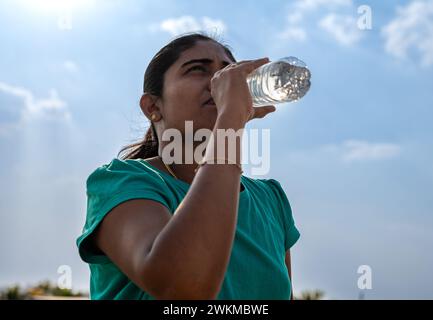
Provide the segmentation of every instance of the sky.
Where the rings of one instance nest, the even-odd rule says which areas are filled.
[[[271,60],[294,55],[306,63],[312,75],[310,92],[298,102],[278,104],[276,111],[265,118],[250,121],[246,128],[270,128],[270,172],[264,177],[279,180],[290,202],[301,237],[291,250],[294,293],[317,289],[323,290],[328,299],[433,299],[433,147],[433,89],[433,0],[381,1],[329,0],[279,1],[169,1],[108,1],[0,0],[0,191],[0,287],[13,284],[32,285],[44,279],[59,280],[59,266],[70,266],[73,290],[88,290],[89,268],[79,257],[74,243],[83,228],[86,206],[85,180],[92,171],[115,158],[121,147],[142,137],[149,126],[138,105],[142,90],[144,71],[154,54],[177,35],[191,31],[213,32],[231,48],[237,60],[255,59],[267,56]],[[358,268],[369,266],[371,286],[360,288]]]

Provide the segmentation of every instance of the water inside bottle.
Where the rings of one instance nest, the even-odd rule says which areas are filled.
[[[298,100],[306,94],[310,87],[310,80],[311,74],[304,62],[294,57],[287,57],[262,66],[249,75],[247,79],[253,101],[253,106],[260,106],[286,102],[293,102]]]

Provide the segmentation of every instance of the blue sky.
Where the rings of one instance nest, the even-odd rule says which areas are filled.
[[[281,182],[290,201],[301,238],[292,250],[294,293],[307,289],[323,289],[329,299],[356,299],[361,291],[357,286],[359,265],[370,265],[372,272],[372,289],[362,291],[367,299],[433,298],[432,256],[433,232],[433,157],[431,120],[433,116],[433,1],[361,1],[339,0],[274,1],[97,1],[0,1],[0,149],[2,153],[0,171],[1,200],[0,205],[0,286],[16,283],[31,284],[43,279],[57,280],[59,265],[71,265],[74,289],[88,289],[88,268],[78,257],[74,242],[84,223],[86,201],[85,180],[91,171],[115,157],[122,146],[142,136],[148,125],[138,106],[144,71],[152,56],[177,34],[198,29],[218,33],[221,39],[230,46],[237,60],[252,59],[267,56],[272,60],[291,55],[304,59],[312,73],[312,85],[308,94],[297,103],[277,105],[277,111],[264,119],[250,121],[248,128],[271,128],[271,169],[268,176]],[[372,15],[372,29],[361,30],[357,24],[360,14],[356,11],[362,4],[370,7]]]

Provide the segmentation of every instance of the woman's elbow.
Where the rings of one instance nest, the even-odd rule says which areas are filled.
[[[140,281],[139,286],[145,291],[157,300],[215,300],[219,291],[213,286],[209,284],[213,281],[195,281],[190,278],[181,277],[179,273],[172,269],[161,268],[155,264],[146,263],[140,273]],[[168,270],[165,273],[164,270]]]

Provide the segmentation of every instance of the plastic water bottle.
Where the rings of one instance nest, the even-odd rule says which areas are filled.
[[[247,81],[253,101],[254,107],[297,101],[306,94],[310,87],[310,81],[311,73],[304,62],[295,57],[285,57],[261,66],[248,75]]]

